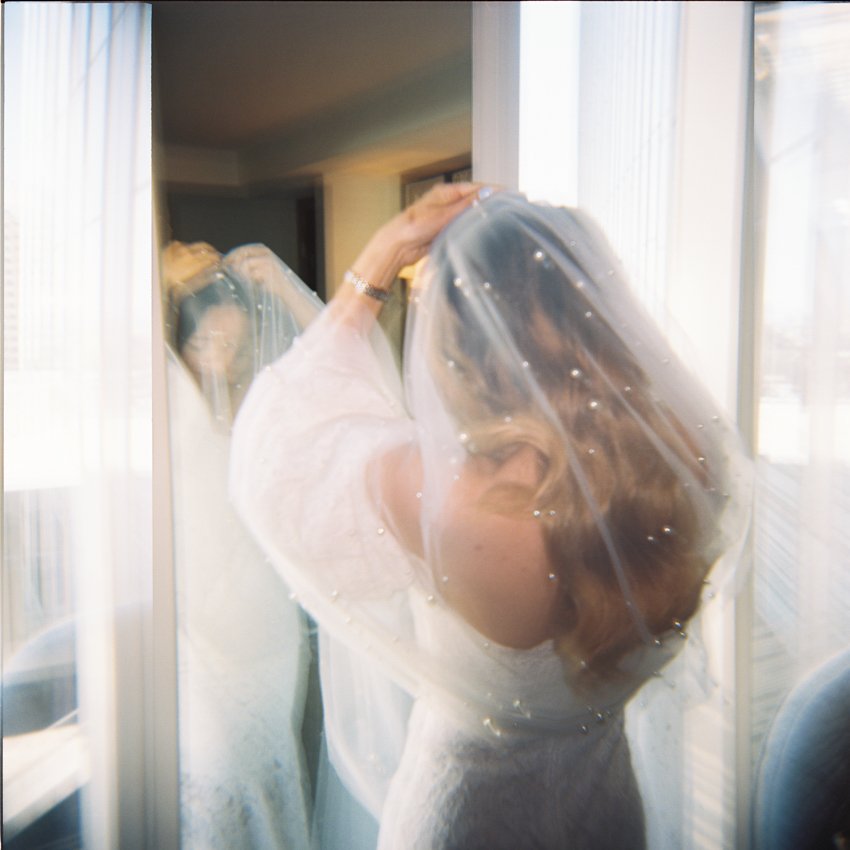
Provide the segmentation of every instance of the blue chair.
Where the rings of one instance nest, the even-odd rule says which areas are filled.
[[[2,681],[2,703],[3,735],[8,736],[26,733],[49,727],[75,710],[77,705],[75,644],[76,624],[72,619],[66,619],[41,632],[19,650],[4,667]]]
[[[756,779],[752,821],[754,850],[838,850],[850,847],[850,651],[844,651],[819,667],[796,686],[785,700],[773,722],[765,742]]]

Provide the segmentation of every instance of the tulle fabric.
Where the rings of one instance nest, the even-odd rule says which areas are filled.
[[[685,644],[683,623],[646,621],[625,565],[632,545],[651,545],[676,528],[644,528],[640,541],[624,540],[593,493],[594,464],[605,463],[605,434],[592,429],[599,398],[616,405],[690,496],[706,558],[716,561],[739,539],[746,523],[747,467],[733,430],[636,306],[602,237],[580,213],[530,204],[518,195],[498,194],[465,213],[443,233],[413,285],[406,331],[403,382],[378,328],[367,334],[332,304],[280,360],[262,371],[241,409],[234,430],[230,488],[238,509],[277,568],[324,630],[322,678],[330,756],[345,784],[382,823],[381,848],[415,833],[422,847],[479,846],[462,833],[467,816],[446,814],[474,786],[488,800],[490,842],[508,813],[491,783],[520,788],[529,763],[558,773],[558,765],[582,764],[583,771],[560,773],[564,782],[545,785],[554,819],[539,846],[554,846],[569,832],[576,846],[599,846],[609,816],[621,809],[629,845],[639,847],[643,828],[622,730],[622,707],[644,682],[657,675]],[[444,561],[446,516],[465,477],[488,449],[479,437],[529,422],[542,423],[597,528],[613,578],[611,596],[618,596],[638,638],[609,675],[579,682],[581,664],[570,666],[551,639],[527,650],[504,647],[475,629],[446,600],[450,569]],[[589,346],[578,363],[560,363],[561,383],[579,382],[586,397],[589,437],[569,432],[556,409],[554,385],[516,330],[518,316],[533,320],[521,286],[553,287],[552,310],[569,311],[572,321],[595,322],[629,354],[634,386],[626,385]],[[394,478],[417,488],[422,556],[413,554],[404,530],[393,526],[379,469],[387,456],[396,457]],[[540,796],[530,790],[516,801],[512,817],[534,821]],[[556,527],[561,505],[529,504],[528,517]],[[575,804],[593,788],[601,808],[583,827]],[[489,387],[472,363],[482,363],[502,384]],[[514,755],[500,760],[496,776],[488,775],[489,752]],[[461,753],[453,775],[441,774],[437,766]],[[498,244],[509,249],[510,263],[493,262]],[[717,563],[714,585],[733,570]],[[672,423],[662,436],[652,429],[654,421]],[[430,803],[419,806],[403,786]]]
[[[166,257],[177,257],[167,264],[167,325],[173,350],[179,354],[198,384],[220,431],[229,433],[236,412],[254,377],[262,367],[278,358],[323,307],[322,302],[302,281],[265,246],[258,244],[240,246],[222,257],[212,247],[199,243],[187,247],[174,242]]]
[[[283,352],[321,305],[263,246],[245,246],[222,258],[210,249],[191,251],[193,262],[206,266],[185,280],[171,279],[169,298],[172,348],[167,353],[175,563],[177,582],[180,759],[181,847],[202,850],[241,847],[304,850],[311,841],[312,794],[302,733],[310,656],[306,619],[286,586],[235,513],[227,497],[231,420],[257,369]],[[215,308],[232,311],[217,326]],[[194,359],[186,356],[188,344],[204,355]]]

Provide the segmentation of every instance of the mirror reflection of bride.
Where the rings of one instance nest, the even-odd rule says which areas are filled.
[[[288,348],[294,337],[318,310],[319,300],[281,276],[265,273],[271,252],[261,246],[244,246],[222,257],[210,245],[171,243],[163,253],[169,330],[168,374],[179,636],[179,684],[182,847],[192,850],[255,848],[303,850],[309,846],[312,791],[302,735],[311,654],[305,617],[229,505],[227,479],[232,418],[256,372]]]

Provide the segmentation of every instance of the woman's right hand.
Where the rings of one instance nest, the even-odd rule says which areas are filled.
[[[472,183],[444,183],[435,186],[419,199],[387,223],[375,236],[395,241],[400,258],[399,270],[402,266],[414,264],[426,254],[436,236],[453,220],[464,211],[487,190],[479,185]]]
[[[219,252],[207,243],[200,242],[188,244],[177,241],[173,241],[166,246],[162,253],[161,271],[165,288],[169,290],[176,287],[184,287],[194,277],[219,262],[220,258]]]
[[[437,185],[410,206],[389,220],[374,233],[351,267],[352,271],[374,289],[388,293],[402,268],[418,261],[425,255],[436,237],[447,225],[472,205],[477,200],[491,191],[475,183],[447,183]],[[338,320],[363,330],[368,328],[383,306],[381,300],[351,286],[342,286],[332,300],[334,313]]]
[[[375,232],[351,268],[373,286],[387,291],[403,267],[415,263],[425,255],[436,237],[447,225],[470,206],[485,190],[478,183],[447,183],[436,185],[418,200],[391,219]]]

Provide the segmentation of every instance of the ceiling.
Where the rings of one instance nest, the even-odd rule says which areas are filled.
[[[271,142],[326,118],[330,114],[352,109],[384,90],[398,90],[406,82],[426,79],[438,69],[471,61],[471,2],[153,2],[154,72],[161,137],[165,144],[239,151]]]

